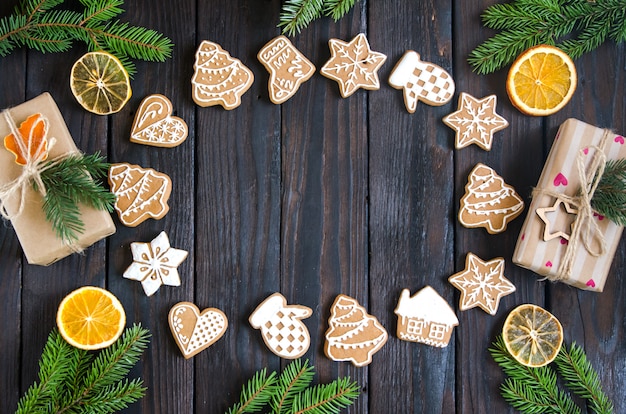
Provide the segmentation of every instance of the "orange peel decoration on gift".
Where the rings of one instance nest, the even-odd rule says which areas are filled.
[[[15,162],[20,165],[25,166],[30,163],[43,161],[47,159],[48,155],[48,142],[47,138],[48,128],[48,121],[42,114],[38,113],[30,116],[22,122],[17,130],[4,138],[4,145],[8,151],[15,155]]]

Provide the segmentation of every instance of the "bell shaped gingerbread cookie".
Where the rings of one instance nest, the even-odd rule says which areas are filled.
[[[231,110],[239,106],[241,102],[241,96],[253,85],[254,77],[252,71],[248,68],[238,59],[234,58],[218,44],[206,40],[201,43],[196,53],[196,60],[194,66],[195,73],[192,79],[193,92],[192,96],[195,103],[203,107],[220,105],[227,110]]]

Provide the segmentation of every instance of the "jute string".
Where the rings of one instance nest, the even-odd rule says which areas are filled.
[[[12,181],[0,187],[0,214],[3,218],[11,220],[19,216],[24,210],[29,187],[34,183],[42,197],[46,197],[46,189],[41,176],[45,171],[58,165],[66,158],[70,155],[78,153],[78,151],[72,151],[59,156],[45,162],[49,150],[53,148],[57,140],[53,136],[47,140],[47,149],[45,139],[41,140],[33,152],[34,139],[32,129],[28,137],[24,137],[20,132],[8,109],[5,109],[2,114],[15,138],[19,151],[26,161],[19,176]],[[10,214],[7,209],[7,201],[17,195],[19,201],[17,210]],[[65,243],[75,252],[80,252],[81,250],[79,246],[64,240]],[[46,135],[49,127],[45,124]],[[43,119],[39,122],[48,122]]]
[[[591,146],[587,148],[587,152],[580,150],[576,160],[576,164],[580,185],[579,194],[572,196],[546,189],[533,189],[533,196],[540,195],[546,195],[551,196],[573,207],[577,212],[568,244],[556,274],[551,276],[547,276],[548,280],[557,281],[569,278],[572,274],[577,250],[581,243],[590,255],[597,257],[603,255],[606,251],[606,240],[595,219],[591,203],[594,194],[599,184],[605,169],[607,160],[604,152],[608,138],[611,134],[611,130],[605,130],[598,146]],[[593,149],[593,155],[589,166],[585,169],[585,162],[587,155]],[[595,243],[599,248],[594,248]]]

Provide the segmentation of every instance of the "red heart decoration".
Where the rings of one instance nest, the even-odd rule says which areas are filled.
[[[589,151],[589,150],[588,148],[584,148],[583,151],[584,154],[587,155]]]
[[[558,173],[553,182],[554,186],[558,186],[557,187],[560,185],[566,186],[568,185],[568,181],[566,177],[561,173]]]
[[[602,221],[605,217],[603,215],[596,213],[592,214],[599,219],[598,220]]]
[[[616,136],[614,140],[616,142],[620,144],[621,145],[623,145],[625,141],[623,136]]]
[[[560,241],[561,245],[565,245],[568,244],[568,240],[564,238],[561,238]]]
[[[548,267],[550,267],[550,269],[553,265],[551,261],[547,261],[549,262],[546,262],[545,266]]]
[[[525,238],[525,233],[521,235],[521,240],[524,240]]]
[[[596,285],[594,280],[593,279],[589,279],[586,283],[586,287],[587,286],[594,288],[595,288]]]

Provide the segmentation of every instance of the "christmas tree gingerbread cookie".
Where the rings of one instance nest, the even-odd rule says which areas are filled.
[[[450,340],[454,328],[459,322],[452,308],[432,287],[426,286],[411,297],[409,289],[403,289],[397,306],[394,312],[398,315],[397,335],[400,340],[422,343],[437,347],[446,347]]]
[[[372,356],[381,349],[388,339],[388,333],[375,317],[367,313],[366,309],[350,296],[339,294],[331,307],[331,315],[329,319],[329,327],[325,335],[326,340],[324,350],[326,356],[335,361],[349,361],[358,367],[367,366],[372,360]]]
[[[459,220],[462,225],[468,228],[484,227],[491,234],[496,234],[505,231],[508,223],[520,215],[524,207],[524,203],[513,187],[505,183],[503,179],[491,168],[479,162],[470,173],[465,189],[465,193],[460,202]]]
[[[201,43],[196,53],[196,60],[194,66],[195,73],[192,79],[193,92],[192,97],[195,103],[203,107],[220,105],[227,110],[231,110],[241,105],[241,96],[253,85],[254,77],[252,71],[248,68],[238,59],[234,58],[218,44],[206,40]]]
[[[285,297],[278,293],[274,293],[262,302],[249,317],[250,324],[256,329],[260,329],[265,343],[272,352],[281,357],[287,359],[295,359],[300,357],[306,353],[310,345],[310,334],[302,319],[307,318],[312,315],[312,310],[306,306],[296,305],[288,305]]]

